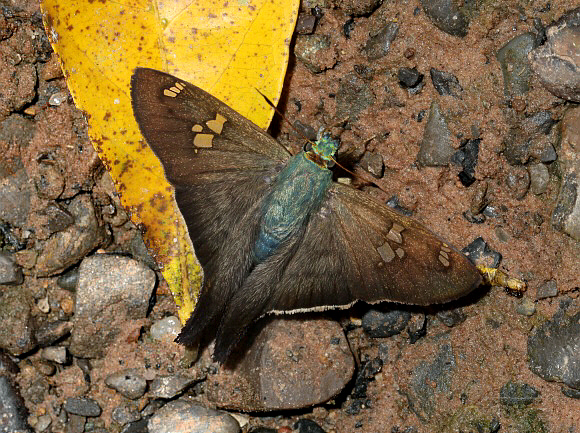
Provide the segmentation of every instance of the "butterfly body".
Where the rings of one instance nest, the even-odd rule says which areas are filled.
[[[196,254],[204,270],[204,283],[196,306],[178,338],[182,344],[195,345],[206,332],[215,335],[214,359],[223,363],[257,319],[269,313],[290,313],[348,307],[358,300],[371,303],[385,301],[422,305],[444,303],[468,294],[481,283],[481,277],[475,267],[464,255],[416,221],[398,213],[358,190],[333,182],[329,168],[338,143],[324,135],[308,149],[293,156],[257,126],[203,90],[168,74],[150,69],[137,68],[131,80],[131,97],[136,120],[146,141],[161,161],[167,179],[175,189],[175,199],[185,221]]]
[[[262,262],[274,253],[282,243],[296,241],[311,214],[318,211],[332,181],[332,172],[328,169],[319,165],[311,160],[306,152],[301,152],[290,159],[276,178],[271,190],[265,198],[262,208],[263,214],[254,250],[254,256],[257,262]]]

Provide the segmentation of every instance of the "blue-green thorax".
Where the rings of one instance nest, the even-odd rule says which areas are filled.
[[[262,219],[257,239],[254,248],[255,263],[260,263],[272,255],[285,242],[289,241],[305,227],[311,214],[319,210],[326,193],[332,181],[332,172],[327,168],[338,146],[337,142],[331,139],[329,135],[324,134],[312,145],[312,149],[299,153],[291,158],[275,179],[273,185],[262,206]]]

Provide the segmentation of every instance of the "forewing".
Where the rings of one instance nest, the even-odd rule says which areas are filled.
[[[417,222],[377,202],[362,192],[334,182],[321,210],[312,216],[303,238],[288,265],[265,310],[278,312],[319,310],[348,306],[358,300],[369,302],[390,301],[408,304],[425,305],[444,303],[464,296],[480,284],[481,276],[473,264],[461,253]]]
[[[131,96],[135,116],[144,137],[163,165],[166,177],[175,189],[176,202],[184,218],[197,256],[204,270],[204,286],[197,306],[180,336],[182,343],[193,343],[209,323],[223,311],[233,293],[247,275],[251,262],[251,247],[260,218],[260,204],[273,179],[290,155],[277,142],[248,120],[203,90],[168,74],[151,69],[137,68],[132,78]]]

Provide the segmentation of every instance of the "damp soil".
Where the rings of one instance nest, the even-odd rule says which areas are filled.
[[[319,16],[314,34],[326,36],[329,42],[316,74],[302,61],[291,55],[280,111],[292,122],[298,121],[316,131],[323,126],[342,138],[340,153],[349,169],[361,173],[360,157],[367,152],[381,155],[385,173],[373,184],[355,177],[353,183],[383,201],[396,196],[399,204],[425,225],[461,249],[480,236],[503,257],[499,268],[529,283],[523,299],[512,297],[499,288],[487,289],[459,303],[467,319],[450,328],[428,314],[427,336],[412,344],[407,334],[372,340],[357,326],[351,327],[348,337],[358,363],[388,353],[381,371],[367,385],[367,399],[359,411],[348,411],[351,387],[333,401],[303,410],[270,414],[251,413],[245,431],[254,426],[267,426],[282,430],[304,417],[315,420],[327,432],[482,432],[471,421],[500,422],[502,432],[580,432],[580,400],[564,396],[561,384],[545,381],[531,372],[527,362],[527,340],[533,327],[554,315],[564,300],[578,304],[578,242],[553,228],[551,218],[560,187],[557,167],[550,167],[550,180],[544,194],[514,194],[507,178],[523,169],[509,164],[503,154],[504,140],[511,126],[507,111],[514,109],[504,93],[502,73],[495,54],[509,39],[534,28],[534,17],[546,25],[577,5],[572,1],[485,2],[471,21],[466,37],[450,36],[433,25],[417,1],[387,1],[371,13],[355,17],[345,37],[345,26],[351,19],[348,2],[330,2],[326,5],[304,4],[301,11],[310,16],[316,5]],[[54,408],[68,396],[86,393],[100,402],[103,412],[98,423],[113,432],[122,429],[110,419],[113,408],[120,404],[121,397],[104,385],[104,378],[122,366],[147,365],[169,374],[178,370],[184,348],[148,341],[135,346],[140,330],[165,315],[176,313],[166,286],[162,282],[157,289],[157,301],[149,318],[135,324],[110,347],[103,359],[92,361],[91,384],[87,384],[83,369],[74,363],[48,380],[51,390],[40,403],[26,397],[25,403],[32,416],[55,415]],[[420,166],[416,161],[430,107],[435,99],[448,120],[454,147],[459,148],[463,140],[481,138],[474,183],[466,188],[459,179],[460,168],[451,164],[441,167]],[[71,140],[51,137],[77,137],[79,126],[71,123],[69,110],[74,110],[70,98],[62,106],[47,106],[42,97],[47,82],[41,72],[37,86],[40,97],[17,108],[32,130],[47,119],[37,114],[45,107],[51,114],[45,147],[67,146]],[[453,348],[452,374],[446,386],[426,378],[424,385],[432,387],[433,398],[423,405],[411,378],[419,368],[436,357],[445,343]],[[530,115],[546,109],[559,121],[567,105],[532,79],[521,110]],[[500,403],[500,388],[510,381],[530,384],[541,394],[530,407],[513,411]],[[386,22],[396,22],[399,30],[386,55],[370,61],[364,49],[370,35],[379,32]],[[477,225],[464,217],[481,183],[487,183],[487,204],[496,208],[496,214]],[[455,74],[462,88],[461,97],[438,95],[428,75],[431,68]],[[65,189],[92,173],[104,176],[92,152],[85,151],[77,157],[84,162],[74,170],[63,172]],[[71,295],[56,286],[57,275],[34,279],[23,290],[50,289],[62,305],[70,305]],[[104,249],[114,251],[130,239],[136,228],[108,221],[109,241]],[[425,86],[415,95],[400,84],[397,75],[400,67],[415,68],[424,75]],[[304,142],[277,117],[270,129],[279,140],[297,150]],[[36,352],[21,356],[18,382],[23,391],[31,387],[32,367],[39,358]],[[96,199],[114,195],[111,182],[99,181],[81,189]],[[549,279],[557,282],[558,296],[537,300],[537,290]],[[535,304],[535,314],[528,316],[518,313],[518,307],[526,298]],[[9,146],[0,158],[2,168],[19,158]],[[24,17],[38,14],[37,3],[19,3]],[[52,77],[49,86],[66,92],[65,79]],[[365,312],[360,305],[350,313],[352,324]],[[14,86],[12,79],[1,74],[0,89]],[[53,53],[39,72],[56,64]],[[26,165],[31,178],[39,166]],[[345,97],[346,83],[354,83]],[[348,312],[337,318],[350,318]],[[69,198],[77,192],[70,188]]]

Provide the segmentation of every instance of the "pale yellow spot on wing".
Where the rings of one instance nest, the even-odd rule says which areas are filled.
[[[185,86],[184,85],[184,84],[177,82],[175,84],[175,88],[176,86],[179,90],[183,90]]]
[[[164,92],[164,95],[169,97],[173,97],[173,98],[177,96],[177,94],[169,89],[164,89],[163,94]]]
[[[216,119],[207,121],[206,124],[211,130],[217,134],[221,134],[224,125],[227,120],[225,117],[218,113],[216,115]]]
[[[213,134],[197,134],[194,139],[194,146],[200,148],[210,148],[214,145],[212,143],[214,136]]]
[[[444,242],[441,247],[441,250],[447,252],[447,253],[451,252],[451,248],[446,244]]]
[[[170,89],[168,90],[172,91],[177,94],[180,93],[180,89],[176,87],[170,87]]]
[[[383,262],[388,263],[392,261],[395,257],[395,253],[391,247],[388,243],[389,242],[385,242],[383,245],[378,248],[377,247],[377,251],[381,257],[383,261]]]
[[[443,250],[441,250],[439,254],[446,259],[448,259],[449,258],[447,252],[446,252]]]
[[[202,125],[197,124],[193,126],[192,129],[193,132],[201,132],[203,129]]]
[[[441,255],[439,255],[438,260],[444,265],[442,266],[448,267],[450,263],[446,258]]]
[[[402,238],[401,234],[392,230],[387,234],[387,238],[397,243],[401,244],[402,242]]]

